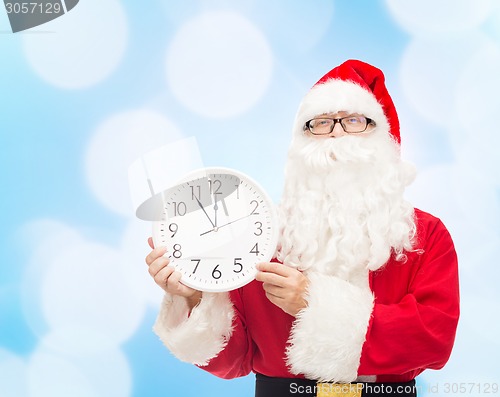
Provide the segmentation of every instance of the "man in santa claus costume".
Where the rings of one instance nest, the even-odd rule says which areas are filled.
[[[256,397],[357,395],[362,396],[389,395],[416,396],[415,377],[426,369],[441,369],[447,361],[452,350],[459,314],[457,257],[450,234],[439,219],[412,206],[403,197],[405,188],[414,178],[414,168],[401,160],[399,121],[381,70],[360,61],[350,60],[335,68],[321,78],[305,96],[296,116],[286,169],[285,189],[279,208],[282,224],[280,240],[275,262],[261,264],[255,281],[230,293],[209,293],[192,290],[179,282],[181,276],[169,266],[162,247],[155,248],[146,258],[150,274],[166,293],[154,330],[175,356],[224,379],[256,373]]]

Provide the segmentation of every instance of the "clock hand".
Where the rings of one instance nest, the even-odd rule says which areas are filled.
[[[207,213],[205,209],[201,203],[196,196],[194,196],[198,204],[205,214],[207,218],[208,218],[213,227],[215,228],[216,226],[212,221],[208,214]]]
[[[217,201],[217,193],[215,193],[214,196],[214,228],[217,229],[217,212],[218,208]]]
[[[221,228],[236,222],[246,218],[252,215],[252,214],[253,213],[249,214],[234,220],[223,225],[219,226],[218,226],[217,230]],[[209,233],[214,231],[215,229],[215,228],[200,234],[200,236],[202,236]]]
[[[223,208],[226,216],[229,216],[226,204],[224,198],[222,198],[221,203],[222,201]]]

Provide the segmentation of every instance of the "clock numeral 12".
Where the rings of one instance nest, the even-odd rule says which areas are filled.
[[[209,179],[208,181],[209,185],[209,190],[212,195],[219,194],[223,193],[219,191],[222,185],[222,182],[218,179],[213,180]]]

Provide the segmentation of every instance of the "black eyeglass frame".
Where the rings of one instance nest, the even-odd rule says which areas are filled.
[[[346,131],[343,121],[345,119],[352,118],[352,116],[348,116],[340,118],[319,117],[308,120],[305,124],[303,128],[304,131],[308,130],[311,134],[319,136],[331,134],[337,123],[339,123],[344,131],[348,134],[356,134],[365,132],[369,125],[372,124],[373,126],[377,126],[373,119],[363,116],[366,120],[366,124],[365,128],[361,131],[351,132]],[[332,120],[333,123],[328,133],[320,133],[320,134],[312,132],[310,126],[310,122],[314,120]]]

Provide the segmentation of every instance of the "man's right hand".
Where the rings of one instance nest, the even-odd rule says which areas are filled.
[[[151,236],[148,240],[148,242],[152,250],[146,257],[146,262],[149,268],[149,273],[153,278],[156,284],[160,286],[165,291],[172,295],[177,295],[185,298],[191,311],[200,301],[202,296],[202,292],[186,286],[180,282],[181,277],[181,273],[177,272],[173,267],[169,266],[169,259],[163,256],[167,251],[165,247],[159,247],[155,248]]]

